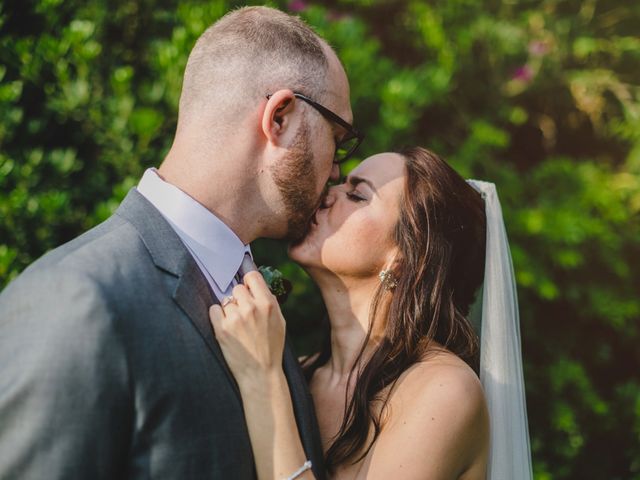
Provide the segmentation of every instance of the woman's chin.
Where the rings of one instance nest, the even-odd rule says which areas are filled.
[[[306,270],[310,267],[312,268],[318,264],[320,259],[319,250],[313,241],[309,231],[309,234],[299,241],[295,243],[289,244],[287,251],[289,258],[301,267]]]
[[[304,238],[294,243],[289,244],[287,249],[287,253],[290,259],[302,267],[304,267],[308,260],[308,252],[307,237]]]

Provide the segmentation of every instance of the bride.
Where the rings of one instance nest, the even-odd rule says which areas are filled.
[[[485,214],[482,183],[469,184],[436,155],[422,148],[412,148],[399,153],[382,153],[364,160],[342,184],[331,187],[304,240],[290,247],[289,256],[304,268],[319,287],[328,312],[329,326],[324,349],[303,361],[317,414],[328,473],[332,479],[482,479],[490,477],[508,479],[531,478],[528,443],[518,452],[497,452],[495,448],[516,449],[517,445],[505,445],[501,418],[509,404],[493,399],[494,385],[506,386],[490,362],[513,363],[490,356],[501,350],[488,344],[493,318],[487,314],[488,288],[485,272],[485,250],[489,213]],[[228,299],[210,309],[211,322],[226,360],[237,381],[241,393],[259,479],[313,479],[313,475],[298,434],[287,382],[281,368],[286,324],[277,304],[259,273],[251,271]],[[484,278],[482,360],[478,338],[469,320],[469,310]],[[514,403],[524,408],[522,391],[516,391]],[[488,412],[487,398],[504,410]],[[525,413],[523,432],[528,442]],[[506,417],[507,429],[514,428]]]

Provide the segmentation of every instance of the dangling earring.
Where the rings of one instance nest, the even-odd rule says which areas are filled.
[[[384,270],[379,273],[379,277],[383,286],[385,290],[389,291],[393,290],[397,286],[397,282],[391,270]]]

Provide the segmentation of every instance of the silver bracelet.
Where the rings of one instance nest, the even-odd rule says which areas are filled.
[[[308,460],[306,460],[304,464],[295,472],[290,476],[285,479],[286,480],[294,480],[300,476],[300,475],[306,471],[311,469],[312,467],[312,462]]]

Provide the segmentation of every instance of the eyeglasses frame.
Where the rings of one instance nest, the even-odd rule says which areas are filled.
[[[351,140],[355,138],[358,141],[345,153],[343,157],[338,160],[333,159],[335,164],[341,164],[350,158],[360,145],[364,139],[365,135],[356,129],[349,123],[334,112],[303,94],[298,92],[293,92],[294,96],[308,104],[318,111],[325,118],[339,125],[347,131],[347,135],[340,140],[340,143]],[[271,98],[272,94],[266,94],[267,99]],[[336,147],[336,155],[338,149],[339,143]]]

